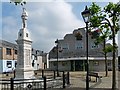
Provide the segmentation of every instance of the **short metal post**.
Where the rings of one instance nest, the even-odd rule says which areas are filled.
[[[69,78],[70,80],[69,76],[69,72],[67,72],[67,84],[70,84],[70,81]]]
[[[44,82],[44,90],[46,90],[46,76],[43,76]]]
[[[13,74],[14,72],[14,79],[16,77],[16,73],[14,69]]]
[[[35,72],[35,75],[37,75],[37,72]]]
[[[54,80],[56,77],[56,72],[54,70]]]
[[[7,74],[6,72],[6,76],[9,76],[8,72]]]
[[[14,79],[12,78],[10,79],[11,85],[11,90],[14,90]]]
[[[42,70],[42,79],[44,76],[44,70]]]
[[[63,88],[65,88],[65,74],[63,70]]]

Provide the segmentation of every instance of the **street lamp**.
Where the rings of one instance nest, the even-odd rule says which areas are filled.
[[[58,38],[55,42],[57,45],[56,44],[57,52],[57,77],[59,77],[58,66]]]
[[[87,5],[85,9],[82,13],[81,13],[85,23],[86,23],[86,59],[87,61],[86,66],[87,64],[86,68],[87,72],[86,79],[86,90],[89,90],[89,66],[88,53],[88,25],[90,18],[90,12],[87,7]]]

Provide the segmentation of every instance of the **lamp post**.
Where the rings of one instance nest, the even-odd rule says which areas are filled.
[[[90,17],[90,12],[87,7],[87,5],[85,9],[85,10],[81,13],[85,23],[86,23],[86,59],[87,61],[86,66],[87,64],[86,68],[87,72],[86,79],[86,90],[89,90],[89,66],[88,53],[88,25]]]
[[[57,52],[57,77],[59,77],[58,65],[58,38],[55,42],[57,45],[56,44]]]

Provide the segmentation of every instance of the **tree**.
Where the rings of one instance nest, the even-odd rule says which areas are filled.
[[[15,5],[19,5],[19,4],[23,6],[25,3],[26,5],[26,1],[24,0],[10,0],[10,4],[11,3],[13,2]]]
[[[116,52],[117,48],[115,40],[115,37],[119,29],[120,29],[118,23],[119,19],[118,18],[120,14],[120,5],[118,4],[116,4],[110,3],[103,8],[103,9],[96,4],[94,3],[92,3],[92,4],[89,9],[90,9],[91,14],[90,25],[92,28],[100,28],[101,30],[105,30],[109,32],[110,33],[105,35],[108,37],[112,40],[112,48],[111,46],[113,54],[112,65],[112,90],[115,90],[116,88]],[[104,37],[103,37],[104,39],[106,38]]]
[[[93,32],[95,33],[92,33],[92,38],[95,39],[95,43],[94,41],[95,45],[102,44],[103,45],[103,49],[101,53],[104,55],[105,59],[105,71],[106,71],[105,75],[107,78],[108,74],[108,66],[107,57],[107,53],[112,52],[112,50],[111,46],[106,46],[108,39],[107,40],[107,35],[109,35],[108,30],[102,30],[98,29]]]

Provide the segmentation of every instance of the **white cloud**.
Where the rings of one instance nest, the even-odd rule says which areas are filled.
[[[69,4],[65,2],[44,2],[30,3],[28,2],[26,6],[26,8],[28,12],[29,16],[28,17],[28,30],[30,31],[32,40],[33,40],[33,47],[44,51],[49,52],[49,50],[53,47],[54,43],[54,42],[57,38],[59,39],[63,38],[65,34],[70,33],[72,33],[73,30],[79,27],[85,26],[84,25],[84,23],[77,19],[77,18],[72,11],[72,6]],[[15,18],[14,16],[11,16],[3,18],[3,25],[6,25],[3,28],[3,33],[5,40],[13,40],[13,41],[17,39],[17,34],[20,28],[19,27],[21,26],[21,22],[17,22],[20,21],[21,17]],[[16,12],[18,12],[17,10]],[[20,12],[22,12],[21,10]]]
[[[34,42],[33,43],[34,46],[40,49],[42,49],[46,51],[51,49],[53,47],[54,43],[54,42],[57,38],[59,39],[63,38],[65,34],[69,33],[73,33],[71,32],[76,28],[81,27],[79,26],[83,26],[83,23],[79,20],[77,18],[73,13],[72,10],[72,6],[67,3],[63,2],[55,2],[49,3],[51,2],[47,2],[45,3],[38,3],[34,4],[36,3],[31,4],[33,3],[28,3],[27,7],[29,15],[28,23],[29,21],[28,27],[31,31],[32,38]],[[31,6],[32,4],[32,8]]]
[[[26,7],[27,10],[29,15],[28,20],[28,30],[30,31],[32,40],[33,40],[33,47],[44,51],[49,52],[49,50],[53,47],[54,43],[54,42],[58,37],[58,39],[62,39],[66,33],[72,33],[73,30],[79,27],[83,27],[85,23],[79,20],[78,20],[74,13],[73,14],[72,9],[73,7],[69,4],[67,3],[63,0],[60,2],[33,2],[27,2]],[[13,10],[16,12],[9,12],[7,13],[14,13],[11,15],[16,15],[15,17],[13,16],[4,16],[2,23],[3,27],[2,26],[3,39],[14,42],[17,38],[17,34],[19,30],[21,27],[21,19],[20,14],[18,17],[18,13],[22,13],[22,9],[21,12],[19,8],[17,9],[18,11]],[[54,1],[56,0],[52,0],[50,1]],[[5,10],[4,7],[3,9]]]

